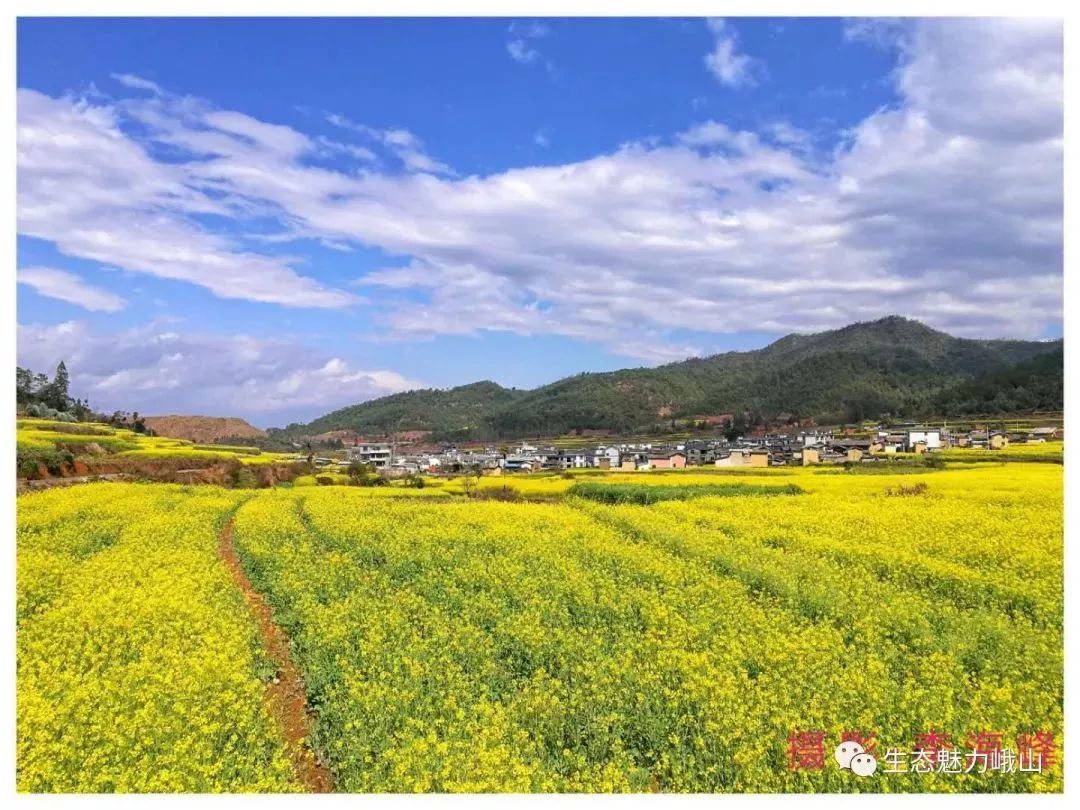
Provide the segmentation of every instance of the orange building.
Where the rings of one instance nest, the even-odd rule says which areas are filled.
[[[684,453],[679,451],[668,453],[657,453],[649,455],[649,463],[651,468],[656,469],[682,469],[686,467],[686,457]]]

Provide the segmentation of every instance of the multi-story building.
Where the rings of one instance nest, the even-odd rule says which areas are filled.
[[[371,465],[376,469],[384,469],[389,467],[393,460],[393,450],[392,445],[385,443],[363,443],[347,448],[346,455],[349,462],[357,461],[361,463]]]

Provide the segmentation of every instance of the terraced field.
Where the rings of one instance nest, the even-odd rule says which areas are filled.
[[[1061,755],[1042,773],[886,773],[885,749],[911,750],[918,735],[934,729],[962,744],[970,733],[997,733],[1008,747],[1038,729],[1062,743],[1063,645],[1062,469],[1061,465],[1014,462],[880,476],[798,468],[760,474],[612,474],[587,481],[616,485],[617,497],[591,497],[563,477],[482,479],[482,485],[543,489],[544,502],[503,502],[462,497],[453,482],[435,491],[314,487],[247,492],[165,485],[99,484],[19,497],[18,785],[22,790],[308,790],[293,741],[266,695],[282,665],[265,651],[257,618],[217,553],[225,528],[250,587],[284,634],[312,716],[305,754],[326,766],[338,791],[932,791],[1060,791]],[[882,765],[872,779],[839,770],[831,760],[832,746],[853,730],[876,743]],[[824,768],[792,767],[790,734],[819,729],[830,743]],[[701,488],[695,497],[627,497],[628,487]]]
[[[57,474],[62,466],[70,466],[78,459],[138,460],[172,460],[192,463],[236,460],[245,465],[284,463],[290,458],[287,454],[264,452],[255,447],[197,444],[187,440],[150,436],[100,423],[71,423],[32,418],[22,418],[17,421],[16,430],[17,469],[20,476],[35,476],[40,471]]]

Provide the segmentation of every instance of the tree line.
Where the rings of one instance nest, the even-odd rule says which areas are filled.
[[[16,366],[16,397],[17,411],[26,416],[42,418],[64,422],[100,422],[146,434],[154,435],[136,411],[130,412],[119,410],[108,413],[94,411],[90,406],[88,400],[74,397],[70,394],[70,376],[65,363],[61,361],[57,366],[51,380],[47,374],[34,371],[28,368]]]

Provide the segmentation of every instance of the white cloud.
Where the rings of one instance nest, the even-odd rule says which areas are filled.
[[[352,121],[343,115],[327,112],[325,120],[334,125],[362,135],[369,140],[379,143],[398,159],[407,171],[440,175],[455,175],[454,170],[449,166],[436,160],[428,155],[420,138],[408,130],[401,128],[390,128],[382,130]],[[374,153],[364,150],[374,158]]]
[[[121,310],[127,303],[124,299],[108,291],[89,285],[78,275],[62,270],[45,267],[19,268],[17,275],[17,281],[34,289],[38,294],[71,303],[91,311],[115,312]]]
[[[787,120],[774,120],[764,127],[765,132],[777,143],[803,149],[809,148],[812,142],[812,136],[804,130],[793,125]]]
[[[121,74],[115,73],[110,76],[124,86],[133,89],[149,91],[159,95],[163,92],[161,87],[156,83],[150,80],[131,74]]]
[[[365,276],[362,284],[383,302],[379,317],[386,333],[400,339],[491,330],[568,336],[649,359],[680,356],[683,330],[712,335],[748,330],[781,332],[827,328],[896,312],[963,335],[1034,337],[1061,318],[1062,228],[1062,51],[1060,22],[928,19],[910,26],[895,75],[898,103],[865,118],[832,155],[810,157],[796,128],[774,122],[753,133],[719,120],[703,122],[671,138],[631,144],[575,163],[517,168],[480,177],[392,171],[341,172],[310,165],[303,136],[189,99],[153,98],[99,106],[31,94],[29,106],[20,99],[20,128],[29,112],[29,137],[20,133],[20,231],[55,241],[66,252],[126,267],[164,268],[207,285],[222,282],[203,270],[203,255],[245,270],[242,280],[268,296],[338,295],[291,271],[281,260],[242,250],[191,222],[206,213],[244,223],[251,216],[275,217],[283,224],[276,238],[315,237],[334,244],[376,246],[409,261]],[[422,147],[408,130],[370,128],[338,117],[336,124],[365,137],[374,148],[402,153]],[[113,122],[117,117],[138,120],[151,133],[134,140]],[[152,160],[148,146],[175,150],[168,163]],[[160,255],[163,250],[184,260],[175,264]]]
[[[286,260],[247,251],[226,237],[199,226],[195,220],[203,215],[231,216],[238,203],[207,194],[214,181],[208,180],[195,189],[190,166],[155,161],[143,146],[124,134],[118,126],[119,109],[70,99],[55,99],[30,90],[18,91],[17,156],[17,232],[54,243],[62,253],[135,272],[201,285],[218,296],[300,307],[342,307],[355,301],[350,294],[329,288],[294,271]],[[283,127],[274,127],[236,113],[209,113],[199,123],[221,129],[182,130],[174,119],[165,119],[174,130],[161,136],[204,154],[227,154],[247,162],[247,172],[259,172],[258,164],[291,159],[307,146],[306,140]],[[159,98],[130,107],[144,111],[150,123],[172,112]],[[213,172],[213,160],[198,163],[204,172]]]
[[[520,39],[507,41],[506,47],[509,54],[514,60],[522,64],[529,64],[535,61],[540,55],[536,49],[530,47],[526,40]]]
[[[521,64],[527,65],[536,62],[542,57],[535,45],[536,40],[547,36],[549,29],[545,24],[538,22],[525,23],[516,21],[509,24],[508,31],[513,37],[506,42],[506,50],[513,60]]]
[[[527,38],[541,38],[546,36],[550,33],[550,29],[548,25],[538,20],[532,21],[512,21],[508,27],[508,31],[513,34]]]
[[[354,122],[345,116],[340,114],[327,112],[324,116],[328,122],[335,126],[352,131],[370,138],[381,139],[381,133],[376,129],[366,125]]]
[[[862,42],[884,50],[910,44],[909,35],[914,28],[913,21],[899,18],[849,18],[844,20],[843,33],[846,40],[853,42]]]
[[[70,321],[50,326],[26,325],[18,326],[18,363],[33,369],[50,369],[63,359],[72,374],[71,390],[101,410],[137,410],[145,414],[182,413],[243,416],[264,425],[376,397],[424,386],[391,370],[357,368],[341,358],[322,356],[296,344],[235,334],[180,334],[159,322],[111,334],[94,333],[84,322]]]
[[[899,87],[911,108],[926,111],[928,124],[936,130],[991,143],[1031,143],[1061,137],[1063,122],[1063,32],[1059,21],[1031,19],[999,20],[987,19],[952,25],[920,25],[910,36],[912,41],[906,45],[907,61],[899,75]]]
[[[704,57],[705,64],[709,70],[721,84],[734,88],[755,85],[757,81],[757,75],[761,69],[761,61],[739,52],[737,38],[735,34],[723,19],[711,18],[707,22],[708,27],[714,38],[713,50]]]
[[[545,148],[550,145],[550,139],[543,131],[539,131],[534,134],[534,144]]]
[[[399,151],[398,155],[406,169],[415,172],[437,175],[455,175],[454,170],[448,165],[434,159],[422,150],[404,148]]]
[[[363,161],[370,162],[377,162],[377,157],[373,151],[364,147],[353,144],[344,143],[322,136],[320,136],[315,140],[329,152],[346,154]]]
[[[696,125],[677,135],[677,140],[684,144],[697,147],[716,147],[727,146],[743,151],[757,146],[760,142],[758,134],[747,131],[736,131],[721,122],[710,120]]]

